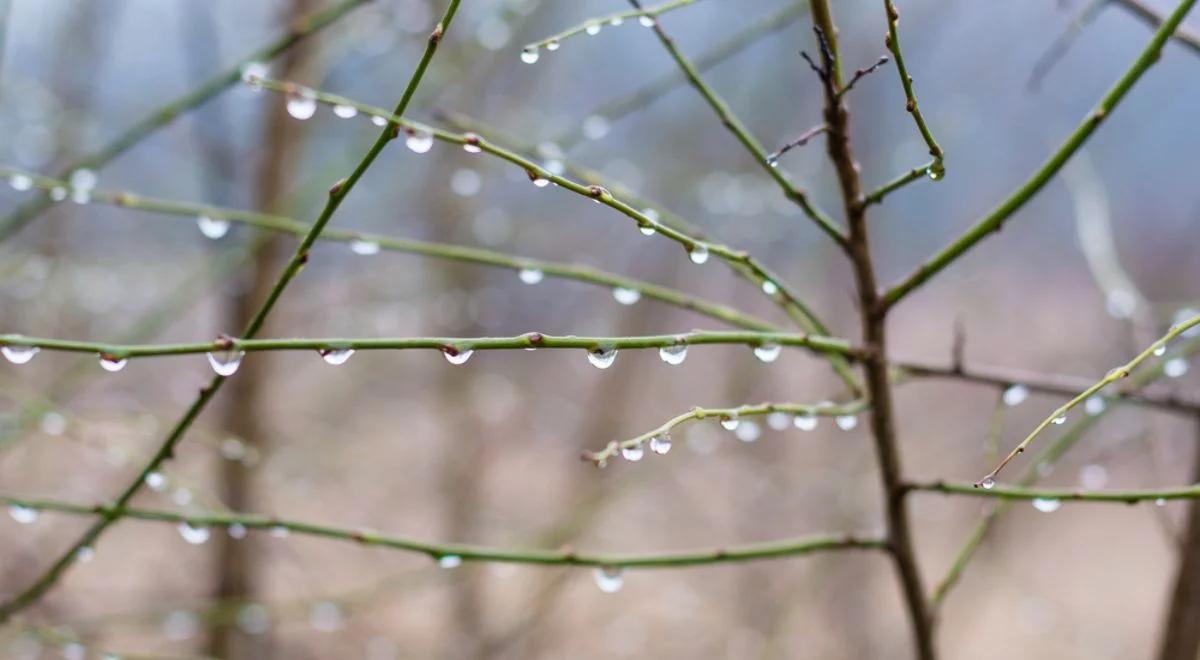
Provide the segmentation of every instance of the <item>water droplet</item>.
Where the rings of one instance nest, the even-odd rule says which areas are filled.
[[[466,363],[473,354],[474,350],[470,349],[461,350],[451,347],[447,347],[443,349],[443,355],[450,364],[455,365],[461,365]]]
[[[1156,358],[1165,355],[1167,349],[1165,344],[1161,345],[1154,349],[1153,354]]]
[[[458,567],[463,563],[462,557],[457,555],[450,554],[439,556],[437,562],[440,568],[450,569]]]
[[[9,514],[13,520],[20,524],[31,524],[37,521],[39,517],[39,513],[36,509],[18,504],[9,505]]]
[[[286,108],[289,115],[298,120],[306,120],[312,117],[315,113],[317,105],[313,91],[308,89],[303,88],[287,97]]]
[[[50,189],[50,197],[52,201],[60,202],[66,199],[67,195],[67,190],[61,186],[56,186]]]
[[[645,450],[641,442],[635,443],[637,444],[622,446],[621,449],[621,454],[624,459],[633,462],[639,461],[643,458]]]
[[[290,531],[285,525],[275,525],[270,528],[269,533],[274,538],[286,538],[290,535]]]
[[[247,529],[243,524],[234,522],[227,527],[227,534],[232,538],[236,540],[245,538],[247,534]]]
[[[371,256],[379,253],[381,248],[379,243],[371,240],[363,239],[358,239],[350,242],[350,249],[355,254],[363,256]]]
[[[611,18],[609,22],[610,26],[618,26],[622,25],[624,21],[623,17],[619,16],[614,16],[616,17]]]
[[[619,304],[626,305],[632,305],[638,302],[641,298],[641,292],[636,289],[620,287],[615,287],[612,292],[614,298]]]
[[[80,191],[91,191],[97,186],[98,178],[94,171],[86,168],[80,168],[70,173],[68,180],[69,185],[73,190]]]
[[[585,137],[590,140],[599,140],[605,137],[609,133],[611,126],[609,121],[604,117],[600,115],[590,115],[584,119],[581,126],[582,132]]]
[[[25,174],[15,173],[9,176],[9,183],[12,188],[17,191],[29,191],[33,186],[33,179]]]
[[[378,115],[372,115],[370,119],[371,123],[376,126],[381,128],[386,126],[389,122],[388,118]]]
[[[1163,372],[1167,377],[1174,378],[1181,377],[1187,373],[1189,369],[1189,364],[1185,358],[1181,357],[1174,357],[1163,364]]]
[[[462,145],[463,150],[468,153],[477,154],[482,152],[482,148],[480,145],[481,137],[474,133],[464,133],[465,142]]]
[[[767,424],[772,430],[781,431],[786,429],[793,424],[791,418],[787,413],[777,411],[769,414],[766,419]]]
[[[766,161],[769,166],[773,168],[778,168],[779,162],[778,157],[772,155],[767,158]]]
[[[941,180],[944,176],[945,171],[944,166],[940,163],[936,163],[927,168],[925,172],[930,180],[937,181]]]
[[[340,365],[345,363],[356,351],[350,348],[342,348],[340,349],[328,349],[320,352],[323,360],[330,365]]]
[[[269,71],[266,64],[259,62],[247,62],[240,67],[240,75],[243,82],[252,85],[257,86],[260,81],[267,76]]]
[[[419,154],[424,154],[431,150],[434,143],[434,136],[429,133],[421,131],[415,131],[407,135],[405,142],[406,146],[412,151]]]
[[[1165,506],[1166,502],[1165,498],[1156,498],[1154,502],[1156,506]]]
[[[780,355],[782,351],[782,347],[778,344],[772,343],[765,343],[757,346],[753,349],[754,355],[761,361],[765,363],[770,363],[775,361]]]
[[[341,104],[337,104],[333,106],[332,111],[334,115],[340,118],[347,119],[355,117],[358,113],[358,109],[353,106]]]
[[[543,188],[549,185],[550,180],[544,177],[537,173],[534,173],[530,179],[534,186],[539,188]]]
[[[546,50],[550,52],[557,51],[560,47],[561,43],[557,40],[549,40],[545,45]]]
[[[593,576],[596,583],[602,592],[607,593],[614,593],[620,590],[623,585],[623,572],[621,568],[617,567],[609,567],[597,567],[593,572]]]
[[[596,36],[601,30],[603,26],[599,23],[589,23],[585,29],[585,33],[590,36]]]
[[[1084,406],[1086,414],[1094,416],[1104,412],[1107,406],[1105,399],[1099,395],[1094,395],[1086,399]]]
[[[846,431],[852,430],[858,426],[858,419],[856,415],[850,414],[848,415],[840,415],[836,417],[835,421],[838,427],[843,430]]]
[[[722,415],[719,421],[720,425],[725,429],[730,431],[734,430],[738,427],[740,422],[737,413],[730,413],[726,415]]]
[[[537,47],[528,47],[523,49],[520,55],[521,61],[528,64],[532,64],[537,62],[539,58],[539,53]]]
[[[755,422],[751,420],[743,420],[734,431],[735,437],[739,440],[747,443],[756,441],[761,436],[761,427]]]
[[[666,346],[659,348],[659,355],[663,362],[669,365],[676,366],[682,364],[686,358],[688,350],[688,345],[683,343]]]
[[[201,215],[197,217],[197,225],[202,235],[209,239],[216,240],[225,236],[229,231],[231,224],[228,220],[210,217],[205,215]]]
[[[1004,404],[1011,407],[1018,405],[1025,401],[1029,395],[1029,391],[1026,386],[1019,384],[1014,384],[1009,387],[1003,392],[1002,399]]]
[[[207,359],[214,372],[218,375],[227,377],[233,375],[238,369],[245,355],[245,351],[225,351],[220,353],[211,352],[207,353]]]
[[[544,279],[544,272],[536,268],[527,267],[525,268],[521,268],[518,272],[518,276],[521,282],[530,285],[536,284],[540,282]]]
[[[587,357],[589,362],[594,366],[600,369],[607,369],[613,364],[617,355],[617,349],[610,347],[601,347],[587,351]]]
[[[90,546],[83,546],[78,549],[75,554],[75,559],[81,563],[87,563],[93,560],[95,556],[95,550]]]
[[[100,365],[106,372],[117,372],[122,370],[128,362],[128,358],[122,358],[110,355],[101,355],[99,359]]]
[[[177,529],[181,537],[188,543],[194,545],[199,545],[204,543],[210,538],[211,534],[209,528],[202,526],[195,526],[187,522],[182,522],[178,524]]]
[[[71,192],[71,200],[75,203],[81,205],[85,205],[89,203],[91,199],[91,194],[89,190],[79,189],[73,189]]]
[[[1044,513],[1051,513],[1056,511],[1061,507],[1062,503],[1059,499],[1049,498],[1036,498],[1032,500],[1032,506],[1037,510]]]
[[[168,486],[168,480],[162,473],[155,471],[150,471],[144,478],[144,483],[152,490],[156,492],[162,492]]]
[[[656,454],[663,455],[669,452],[672,446],[672,440],[668,432],[655,436],[650,439],[649,446],[651,451]]]
[[[652,16],[642,15],[638,17],[639,24],[644,27],[653,27],[655,24],[655,20]]]
[[[701,244],[694,244],[689,250],[689,257],[692,262],[696,264],[704,264],[708,259],[709,255],[709,251],[707,247]]]
[[[0,353],[11,363],[19,365],[29,363],[37,353],[40,352],[40,347],[32,346],[4,345],[0,347]]]
[[[773,296],[779,292],[779,288],[777,284],[770,280],[764,280],[761,285],[762,292],[769,296]]]
[[[1056,425],[1061,425],[1065,423],[1067,419],[1067,415],[1065,413],[1054,418],[1053,417],[1052,423]]]
[[[793,423],[796,428],[805,431],[811,431],[816,429],[819,422],[819,418],[813,414],[799,414],[794,418]]]
[[[656,227],[650,224],[645,224],[643,225],[639,225],[639,231],[645,236],[649,236],[654,235],[657,231]]]
[[[995,479],[991,477],[987,477],[982,481],[980,485],[985,489],[989,490],[994,488],[996,484]]]

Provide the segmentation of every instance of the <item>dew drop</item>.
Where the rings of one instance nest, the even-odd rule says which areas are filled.
[[[212,352],[207,353],[207,358],[209,363],[213,370],[217,375],[226,377],[234,374],[238,369],[245,355],[245,351],[225,351],[219,354]]]
[[[68,180],[69,186],[76,191],[90,191],[94,189],[99,179],[93,170],[85,168],[80,168],[70,173]]]
[[[81,189],[73,189],[70,195],[73,202],[80,205],[85,205],[89,203],[91,199],[91,194],[89,190]]]
[[[684,343],[661,347],[659,350],[659,355],[663,362],[669,365],[676,366],[682,364],[686,358],[688,350],[688,346]]]
[[[589,23],[585,29],[585,33],[590,36],[596,36],[601,30],[603,26],[599,23]]]
[[[793,421],[794,426],[799,429],[805,431],[811,431],[816,429],[820,420],[817,416],[810,414],[800,414],[795,417]]]
[[[247,534],[247,529],[243,524],[235,522],[229,525],[226,530],[229,537],[238,540],[245,538]]]
[[[466,140],[462,145],[463,150],[468,153],[477,154],[482,152],[482,148],[480,145],[481,138],[475,133],[466,133],[464,136]]]
[[[1067,419],[1067,414],[1063,414],[1053,418],[1052,423],[1056,425],[1061,425],[1065,423]]]
[[[31,524],[37,521],[39,517],[39,512],[34,508],[16,504],[9,505],[9,514],[13,520],[20,524]]]
[[[25,364],[31,361],[36,354],[40,352],[40,348],[33,346],[4,345],[0,347],[0,353],[11,363],[19,365]]]
[[[761,435],[761,427],[755,422],[751,420],[743,420],[737,427],[734,432],[736,438],[741,441],[748,443],[756,441]]]
[[[166,477],[162,473],[155,471],[150,471],[144,478],[144,483],[152,490],[156,492],[162,492],[167,486],[168,482]]]
[[[930,180],[937,181],[941,180],[944,176],[945,170],[943,164],[937,163],[927,168],[926,169],[925,173]]]
[[[1106,401],[1099,395],[1094,395],[1086,399],[1084,406],[1086,414],[1094,416],[1104,412],[1107,406]]]
[[[849,414],[851,415],[840,415],[836,417],[835,422],[839,428],[845,431],[850,431],[857,427],[858,423],[858,419],[856,415]]]
[[[643,458],[645,451],[643,446],[639,441],[638,443],[621,447],[621,454],[624,459],[631,462],[635,462],[639,461]]]
[[[128,362],[128,358],[119,358],[115,356],[107,355],[101,355],[99,359],[100,366],[107,372],[117,372],[122,370]]]
[[[240,67],[240,75],[243,82],[254,86],[258,85],[262,79],[268,75],[268,67],[264,63],[258,62],[247,62]]]
[[[87,563],[93,560],[95,556],[95,550],[90,546],[83,546],[78,549],[75,554],[75,559],[81,563]]]
[[[736,412],[721,416],[719,423],[724,429],[732,431],[738,428],[740,421]]]
[[[353,106],[342,104],[338,104],[333,106],[332,110],[334,115],[340,118],[346,119],[353,118],[358,115],[358,109]]]
[[[622,25],[624,21],[623,17],[619,16],[615,16],[609,20],[609,25],[614,26],[618,26]]]
[[[466,363],[473,354],[474,351],[470,349],[461,350],[450,347],[443,348],[443,355],[450,364],[455,365],[461,365]]]
[[[60,202],[66,199],[67,195],[67,190],[61,186],[54,186],[49,193],[51,200],[56,202]]]
[[[372,124],[378,127],[385,127],[389,122],[387,118],[379,115],[372,115],[370,120]]]
[[[314,93],[308,89],[301,89],[287,97],[286,108],[289,115],[298,120],[306,120],[311,118],[315,113],[317,105]]]
[[[456,568],[462,565],[463,561],[462,556],[451,554],[439,556],[437,560],[438,566],[445,569],[449,569]]]
[[[991,477],[987,477],[982,481],[980,485],[985,489],[989,490],[994,488],[996,484],[995,479]]]
[[[518,277],[520,281],[528,285],[533,285],[541,282],[544,278],[544,274],[542,270],[535,268],[525,267],[527,268],[521,268],[518,272]]]
[[[1155,502],[1155,505],[1160,507],[1165,506],[1166,502],[1165,498],[1159,498],[1155,499],[1154,504]]]
[[[774,430],[779,431],[785,430],[792,425],[791,417],[786,413],[778,411],[769,414],[766,418],[766,422],[769,427]]]
[[[290,529],[283,525],[273,525],[269,531],[270,535],[275,538],[287,538],[290,534]]]
[[[537,47],[528,47],[523,49],[520,55],[521,61],[528,64],[532,64],[537,62],[539,58],[539,53]]]
[[[429,133],[421,131],[415,131],[406,136],[405,145],[412,151],[419,154],[424,154],[431,150],[434,143],[434,136]]]
[[[1026,386],[1019,384],[1014,384],[1009,387],[1003,392],[1002,399],[1004,404],[1011,407],[1019,405],[1027,399],[1029,395],[1029,391]]]
[[[778,157],[773,156],[769,156],[766,161],[769,166],[773,168],[778,168],[779,162]]]
[[[623,585],[623,572],[621,568],[617,567],[609,567],[597,567],[593,572],[593,576],[596,583],[600,590],[605,593],[614,593],[620,590]]]
[[[645,236],[650,236],[656,234],[657,230],[654,226],[649,224],[639,225],[639,231]]]
[[[773,296],[779,292],[779,288],[777,284],[770,280],[764,280],[761,285],[762,292],[769,296]]]
[[[558,40],[551,40],[545,44],[546,51],[552,52],[556,51],[560,48],[561,44]]]
[[[195,526],[186,522],[182,522],[178,524],[177,529],[181,537],[188,543],[194,545],[199,545],[204,543],[210,538],[211,534],[209,528],[202,526]]]
[[[692,262],[696,264],[703,264],[709,259],[709,251],[707,247],[701,244],[694,244],[689,250],[689,257]]]
[[[327,349],[320,352],[322,358],[327,364],[334,365],[343,365],[356,351],[350,348],[342,348],[340,349]]]
[[[1173,378],[1177,378],[1181,377],[1187,373],[1189,369],[1189,365],[1186,359],[1181,357],[1176,357],[1165,362],[1163,366],[1163,373],[1168,377]]]
[[[595,349],[589,350],[587,354],[588,361],[594,366],[600,369],[607,369],[614,363],[617,353],[617,349],[610,347],[601,347]]]
[[[9,183],[12,188],[17,191],[29,191],[33,186],[33,182],[32,178],[24,174],[19,173],[15,173],[9,176]]]
[[[1164,344],[1154,349],[1153,354],[1156,357],[1162,357],[1166,352],[1166,345]]]
[[[1060,508],[1062,504],[1061,500],[1053,498],[1036,498],[1032,500],[1032,506],[1037,510],[1044,513],[1051,513],[1056,511]]]
[[[229,221],[224,219],[214,218],[204,215],[197,216],[197,225],[202,235],[209,239],[216,240],[225,236],[228,232],[231,226]]]
[[[654,27],[655,23],[655,20],[652,16],[643,15],[638,17],[638,21],[641,26],[646,27]]]
[[[775,362],[783,350],[779,344],[771,343],[765,343],[757,346],[753,349],[754,355],[761,361],[765,363]]]
[[[539,174],[534,174],[531,180],[534,186],[539,188],[543,188],[549,185],[550,180],[544,177]]]
[[[363,239],[358,239],[350,242],[350,249],[355,254],[363,256],[371,256],[379,253],[381,248],[379,243],[371,240]]]
[[[581,127],[584,137],[590,140],[599,140],[605,137],[609,133],[611,126],[609,121],[604,117],[600,115],[590,115],[583,120]]]
[[[621,287],[615,287],[612,292],[613,297],[619,304],[626,305],[632,305],[638,302],[641,298],[641,292],[636,289]]]
[[[669,452],[672,446],[672,441],[670,436],[667,432],[662,434],[652,437],[649,443],[650,450],[654,453],[659,455],[663,455]]]

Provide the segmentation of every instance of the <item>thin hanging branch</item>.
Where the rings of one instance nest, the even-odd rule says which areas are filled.
[[[819,124],[803,132],[800,136],[793,140],[784,144],[778,149],[767,156],[767,161],[772,164],[777,164],[779,159],[785,154],[793,149],[805,146],[813,138],[828,131],[828,125],[824,124]]]
[[[1200,486],[1188,486],[1172,488],[1129,490],[1095,490],[1091,491],[1075,489],[1041,489],[998,485],[990,489],[980,489],[972,483],[956,483],[936,481],[923,483],[906,483],[905,488],[910,491],[920,491],[940,493],[950,495],[964,495],[978,497],[987,497],[1010,500],[1036,500],[1048,502],[1076,502],[1134,504],[1147,501],[1191,500],[1200,498]]]
[[[913,86],[913,80],[905,64],[898,36],[899,12],[892,0],[883,0],[888,26],[888,31],[885,41],[885,45],[895,59],[896,67],[906,98],[906,109],[912,117],[922,138],[925,142],[933,160],[923,169],[932,180],[940,180],[944,175],[944,152],[932,134],[924,118],[917,100]]]
[[[692,4],[697,0],[672,0],[656,6],[643,9],[627,10],[589,19],[577,25],[540,40],[526,44],[521,51],[526,54],[535,53],[540,49],[556,50],[562,41],[573,36],[583,33],[594,36],[599,33],[604,26],[618,26],[627,20],[651,21],[663,14]]]

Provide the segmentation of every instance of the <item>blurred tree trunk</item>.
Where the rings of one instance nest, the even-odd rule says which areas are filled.
[[[291,170],[292,154],[298,142],[300,123],[291,119],[286,111],[286,99],[281,95],[272,95],[266,121],[261,161],[255,183],[255,206],[263,212],[281,213],[280,201]],[[259,455],[265,454],[267,425],[263,416],[263,401],[268,379],[269,362],[264,354],[246,361],[228,384],[223,423],[225,432]],[[238,541],[225,535],[214,535],[217,564],[213,597],[217,602],[255,600],[263,573],[257,565],[258,554],[254,535]],[[241,332],[267,295],[280,267],[280,238],[272,237],[262,242],[255,251],[245,276],[226,301],[222,326],[226,332]],[[237,658],[258,659],[270,657],[270,636],[243,633],[230,619],[215,622],[210,632],[209,653],[216,657],[231,660]],[[219,460],[219,496],[225,505],[236,511],[257,511],[252,467],[239,460]],[[306,43],[287,51],[280,61],[276,76],[282,79],[292,79],[310,51]],[[312,4],[310,0],[290,0],[280,22],[284,29],[296,18],[307,12]]]
[[[1168,612],[1160,643],[1160,660],[1195,660],[1200,654],[1200,501],[1188,502],[1186,529],[1183,536],[1180,559]],[[1196,446],[1192,482],[1200,482],[1200,446]],[[1200,417],[1196,423],[1200,432]]]

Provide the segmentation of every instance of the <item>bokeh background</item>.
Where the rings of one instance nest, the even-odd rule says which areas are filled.
[[[868,429],[771,430],[749,443],[707,421],[677,430],[671,454],[597,470],[577,460],[579,451],[638,434],[695,405],[824,400],[840,392],[825,363],[799,350],[764,365],[744,347],[698,347],[676,368],[649,352],[622,351],[612,369],[593,369],[580,351],[485,352],[454,368],[434,352],[372,352],[332,368],[310,353],[253,354],[188,435],[161,488],[138,495],[138,506],[199,512],[246,507],[252,512],[438,540],[509,546],[645,551],[729,545],[810,533],[879,531],[881,497]],[[912,651],[892,566],[882,554],[849,552],[739,565],[628,572],[617,593],[602,593],[588,569],[466,564],[450,571],[418,555],[290,535],[186,544],[172,524],[123,521],[42,602],[0,632],[0,656],[33,659],[81,652],[176,657],[215,656],[211,635],[225,636],[230,657],[501,658],[899,658]],[[1099,378],[1200,297],[1197,55],[1174,44],[1070,166],[1003,229],[900,306],[890,326],[896,356],[948,363],[958,321],[968,362]],[[442,125],[441,113],[459,112],[531,144],[566,145],[564,159],[593,168],[774,267],[843,337],[857,338],[852,275],[841,255],[779,192],[691,88],[683,84],[623,117],[605,118],[602,108],[677,70],[652,33],[633,22],[569,40],[531,65],[519,61],[520,45],[627,5],[613,0],[472,0],[463,4],[408,114]],[[926,117],[948,155],[945,180],[915,182],[870,212],[881,281],[895,281],[1000,200],[1038,165],[1145,46],[1151,31],[1116,6],[1103,11],[1034,90],[1028,85],[1034,66],[1084,3],[1037,0],[939,2],[902,2],[901,39]],[[99,147],[137,119],[280,34],[293,14],[330,3],[271,0],[5,0],[0,84],[0,159],[45,174]],[[1166,609],[1186,504],[1123,506],[1067,504],[1049,515],[1021,502],[995,528],[942,609],[938,640],[946,658],[1134,658],[1151,656]],[[238,303],[255,296],[255,262],[273,280],[278,262],[244,255],[253,233],[239,226],[216,242],[201,235],[193,219],[66,201],[0,246],[0,331],[77,339],[191,341],[235,331]],[[559,189],[532,187],[518,168],[441,144],[420,156],[393,142],[342,207],[331,226],[470,245],[588,265],[680,288],[786,324],[769,301],[714,260],[697,267],[674,242],[641,235],[627,218]],[[526,286],[513,272],[394,253],[358,256],[343,244],[320,244],[273,314],[267,336],[509,335],[529,331],[613,336],[721,327],[715,321],[649,300],[621,306],[605,288],[552,279]],[[135,360],[119,373],[104,373],[91,358],[44,352],[26,366],[0,364],[0,492],[95,503],[115,497],[211,373],[202,356]],[[319,109],[311,121],[279,120],[281,97],[238,86],[154,134],[99,172],[99,187],[242,208],[272,208],[311,222],[332,182],[356,164],[378,129]],[[375,0],[273,64],[272,74],[381,106],[394,105],[444,4],[423,0]],[[1006,449],[1061,401],[1041,395],[997,413],[995,387],[916,379],[897,389],[905,471],[916,478],[975,479],[990,466],[989,428]],[[763,35],[704,74],[763,143],[775,147],[820,121],[819,83],[797,53],[814,47],[806,9],[784,27]],[[1196,427],[1188,418],[1124,405],[1097,425],[1041,482],[1058,487],[1142,487],[1191,483]],[[854,142],[867,184],[878,184],[928,159],[890,64],[852,91]],[[911,500],[921,565],[931,589],[990,505],[981,500],[917,494]],[[20,590],[83,529],[88,520],[47,513],[31,526],[0,518],[0,594]],[[686,54],[695,58],[789,2],[705,0],[661,18]],[[884,54],[881,2],[836,2],[846,65],[865,66]],[[825,209],[839,208],[835,177],[819,137],[780,163]],[[1106,230],[1135,291],[1116,294],[1078,237]],[[251,577],[252,603],[222,602],[219,585],[233,573]],[[1196,383],[1187,373],[1155,387],[1187,393]],[[0,210],[10,210],[32,195],[3,188]]]

